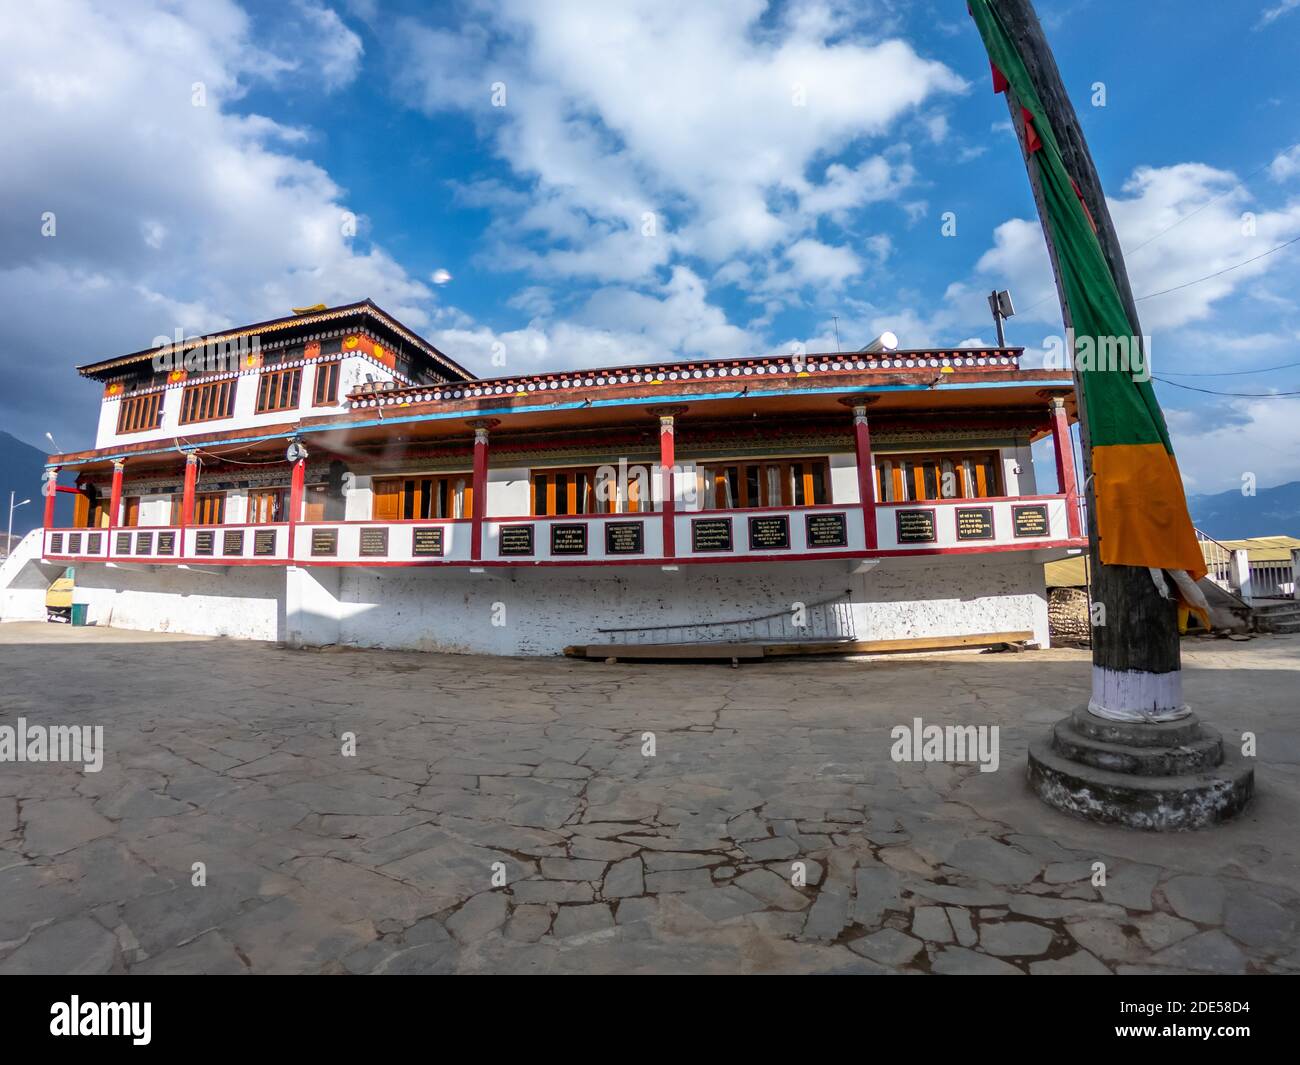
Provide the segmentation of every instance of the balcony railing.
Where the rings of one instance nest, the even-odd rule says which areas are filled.
[[[1066,497],[1051,495],[878,504],[875,510],[876,548],[867,549],[863,508],[857,504],[675,513],[672,520],[673,552],[665,551],[665,519],[662,513],[553,516],[488,517],[483,520],[480,558],[473,553],[474,522],[470,519],[386,522],[348,521],[99,529],[49,529],[44,532],[44,557],[54,560],[149,564],[224,565],[273,564],[375,566],[464,565],[474,566],[563,565],[799,560],[943,553],[1009,551],[1082,543],[1068,534]]]

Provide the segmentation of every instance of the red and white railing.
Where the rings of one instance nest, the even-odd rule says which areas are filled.
[[[876,504],[874,510],[876,546],[868,549],[862,506],[855,504],[673,513],[673,552],[665,551],[666,518],[662,512],[557,516],[486,517],[481,523],[482,541],[477,557],[473,549],[475,524],[471,519],[383,521],[319,521],[294,523],[44,530],[43,554],[47,559],[125,564],[423,566],[585,565],[833,558],[1024,550],[1045,546],[1077,546],[1084,541],[1070,535],[1065,495]]]

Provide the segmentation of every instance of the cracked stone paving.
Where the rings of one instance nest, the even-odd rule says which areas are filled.
[[[267,644],[30,624],[0,626],[0,723],[104,725],[105,767],[96,774],[68,764],[0,763],[0,973],[342,973],[613,972],[966,973],[1294,972],[1300,969],[1300,835],[1295,830],[1300,781],[1300,637],[1184,642],[1186,685],[1194,709],[1236,743],[1244,730],[1257,734],[1257,799],[1236,823],[1195,833],[1155,835],[1093,825],[1044,807],[1023,782],[1027,744],[1088,695],[1088,655],[1067,650],[868,661],[793,660],[742,665],[657,665],[489,658],[345,649],[293,651]],[[889,729],[917,716],[927,723],[1000,725],[1001,768],[891,761]],[[356,733],[356,756],[341,754],[343,733]],[[205,863],[206,886],[191,884],[194,862]],[[1095,862],[1105,863],[1106,885],[1094,886]],[[645,733],[654,733],[655,756],[642,755]]]

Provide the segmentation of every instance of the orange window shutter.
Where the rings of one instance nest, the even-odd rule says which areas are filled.
[[[325,492],[323,486],[316,486],[309,489],[306,494],[305,521],[311,522],[323,521],[325,516]]]
[[[463,498],[462,517],[467,518],[473,518],[474,496],[472,483],[465,483],[462,494]]]
[[[372,513],[375,521],[394,521],[399,519],[400,491],[400,482],[392,479],[374,480],[372,494]]]

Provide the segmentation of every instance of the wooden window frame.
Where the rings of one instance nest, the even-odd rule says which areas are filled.
[[[830,464],[828,456],[812,456],[751,458],[696,462],[697,489],[703,510],[752,510],[813,507],[827,505],[831,502],[831,485]],[[725,499],[724,490],[734,470],[733,506],[729,507],[717,504],[719,499]],[[774,468],[778,471],[779,501],[764,497],[770,495],[770,471]],[[704,507],[702,501],[708,497],[707,487],[712,480],[714,506]],[[755,485],[751,486],[749,474],[753,471],[758,475]],[[757,487],[758,499],[752,498],[751,487]],[[819,491],[817,473],[821,474]],[[803,497],[804,502],[796,502],[799,496]]]
[[[217,381],[200,381],[185,387],[182,397],[180,424],[191,424],[224,419],[233,416],[234,403],[237,379],[228,378]]]
[[[341,360],[316,363],[313,387],[313,406],[317,407],[338,405]],[[322,382],[328,382],[328,390],[326,395],[322,395]]]
[[[157,391],[125,398],[120,401],[117,425],[117,433],[121,435],[153,430],[160,427],[162,419],[165,392]]]
[[[455,521],[472,519],[474,511],[473,471],[458,471],[450,473],[422,474],[375,478],[372,482],[372,521],[404,522]],[[455,493],[460,490],[462,515],[458,518],[449,516],[455,510]],[[436,509],[443,509],[443,517],[433,516]]]
[[[224,525],[226,492],[197,492],[195,498],[194,514],[192,525]]]
[[[1003,496],[1003,476],[1000,451],[996,448],[956,451],[912,452],[893,452],[874,455],[874,472],[877,500],[886,503],[922,502],[958,502],[977,499],[996,498]],[[942,495],[943,465],[946,461],[951,463],[958,482],[958,495],[947,497]],[[936,494],[928,494],[927,473],[933,473]],[[969,478],[965,468],[967,461],[973,463]],[[885,490],[886,467],[889,474],[889,491]]]
[[[651,484],[651,500],[643,501],[640,497],[641,478],[628,476],[627,499],[598,499],[598,471],[603,467],[594,465],[576,467],[540,467],[529,470],[529,514],[539,517],[584,517],[611,514],[646,514],[656,512]],[[629,468],[641,465],[653,474],[651,464],[631,464]],[[561,485],[563,489],[563,511],[561,507]]]
[[[247,507],[245,520],[247,524],[282,524],[288,522],[290,488],[286,486],[277,486],[268,488],[249,489],[247,496]],[[274,509],[274,501],[278,500],[279,504],[280,517],[263,518],[258,516],[257,511],[267,500],[271,501]]]
[[[265,370],[259,375],[256,413],[260,414],[298,409],[301,399],[301,382],[302,366],[295,366],[290,368]]]

